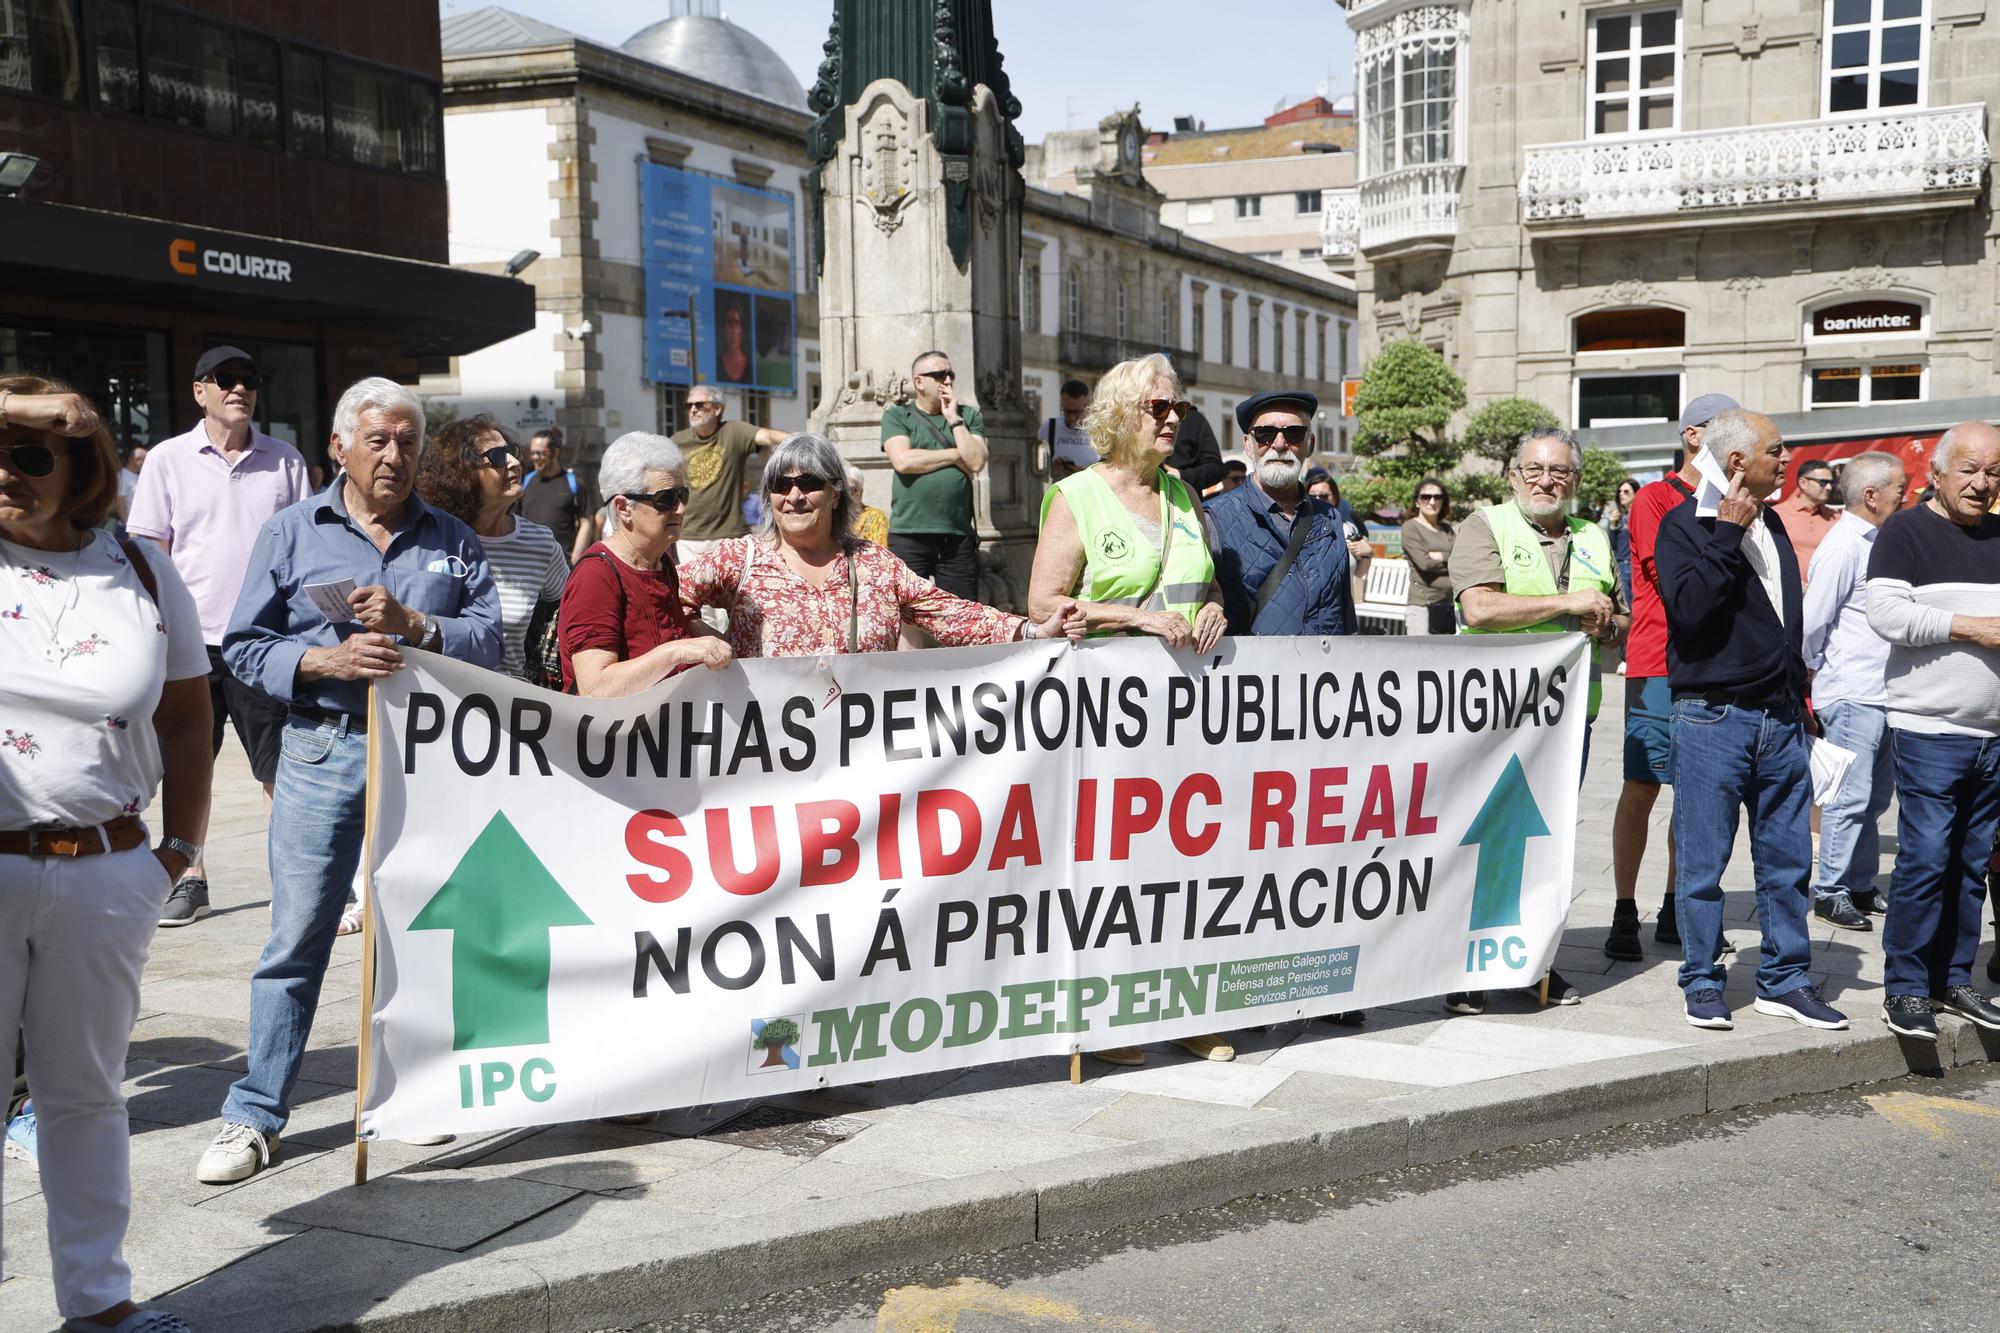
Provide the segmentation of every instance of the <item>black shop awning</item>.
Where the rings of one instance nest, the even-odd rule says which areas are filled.
[[[468,272],[445,265],[209,229],[104,211],[8,199],[0,201],[0,291],[104,304],[191,310],[395,333],[405,356],[423,358],[468,354],[534,327],[534,289],[517,279]]]

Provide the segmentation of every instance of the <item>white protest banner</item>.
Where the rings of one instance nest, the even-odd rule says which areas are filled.
[[[643,696],[618,700],[568,698],[421,652],[374,694],[371,928],[378,958],[361,1118],[364,1137],[475,1131],[753,1098],[1007,1059],[1131,1045],[1472,989],[1528,986],[1547,970],[1567,912],[1588,675],[1586,641],[1575,634],[1455,638],[1233,639],[1204,659],[1144,639],[756,661],[685,673]]]

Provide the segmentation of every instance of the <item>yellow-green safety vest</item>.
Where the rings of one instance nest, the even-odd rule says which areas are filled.
[[[1505,592],[1519,596],[1553,596],[1559,592],[1538,532],[1514,502],[1507,502],[1482,511],[1493,534],[1505,579]],[[1567,592],[1596,589],[1616,601],[1619,580],[1608,536],[1597,524],[1580,517],[1568,516],[1569,548]],[[1462,614],[1459,633],[1552,633],[1566,630],[1558,619],[1509,630],[1479,629],[1464,625]],[[1588,716],[1597,716],[1602,695],[1596,649],[1593,644]]]
[[[1077,525],[1091,583],[1073,594],[1084,601],[1171,611],[1184,616],[1192,627],[1214,577],[1214,567],[1202,526],[1199,504],[1185,485],[1172,475],[1161,475],[1161,521],[1174,527],[1165,570],[1161,572],[1158,543],[1143,539],[1130,514],[1094,466],[1059,481],[1044,495],[1041,520],[1045,524],[1051,496],[1061,493]],[[1097,631],[1094,638],[1114,631]]]

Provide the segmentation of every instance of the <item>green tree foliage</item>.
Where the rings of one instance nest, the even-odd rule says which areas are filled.
[[[787,1045],[795,1045],[801,1035],[798,1027],[791,1019],[779,1018],[768,1021],[752,1043],[753,1047],[774,1049]]]
[[[1619,485],[1627,475],[1625,463],[1615,454],[1604,449],[1589,449],[1584,452],[1582,468],[1576,492],[1576,504],[1579,513],[1594,514],[1615,497]]]
[[[1510,397],[1492,400],[1474,413],[1468,421],[1463,439],[1465,447],[1479,455],[1504,465],[1509,459],[1519,439],[1533,429],[1560,427],[1560,419],[1540,403],[1524,398]]]
[[[1357,424],[1353,439],[1354,452],[1373,460],[1368,470],[1373,477],[1400,484],[1403,504],[1417,481],[1428,475],[1446,475],[1457,465],[1464,447],[1446,433],[1451,418],[1468,401],[1464,384],[1436,351],[1421,343],[1405,340],[1387,344],[1371,362],[1356,395]]]

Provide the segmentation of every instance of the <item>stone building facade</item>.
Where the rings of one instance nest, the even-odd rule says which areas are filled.
[[[1328,255],[1353,262],[1361,298],[1363,351],[1409,336],[1438,347],[1466,380],[1473,405],[1508,394],[1536,399],[1650,473],[1671,461],[1672,421],[1687,398],[1715,390],[1787,419],[1801,439],[1835,440],[1949,425],[1990,393],[1996,347],[1988,104],[2000,90],[2000,35],[1981,0],[1590,0],[1569,6],[1483,0],[1342,0],[1356,36],[1360,174],[1355,192],[1328,197],[1323,234]]]

